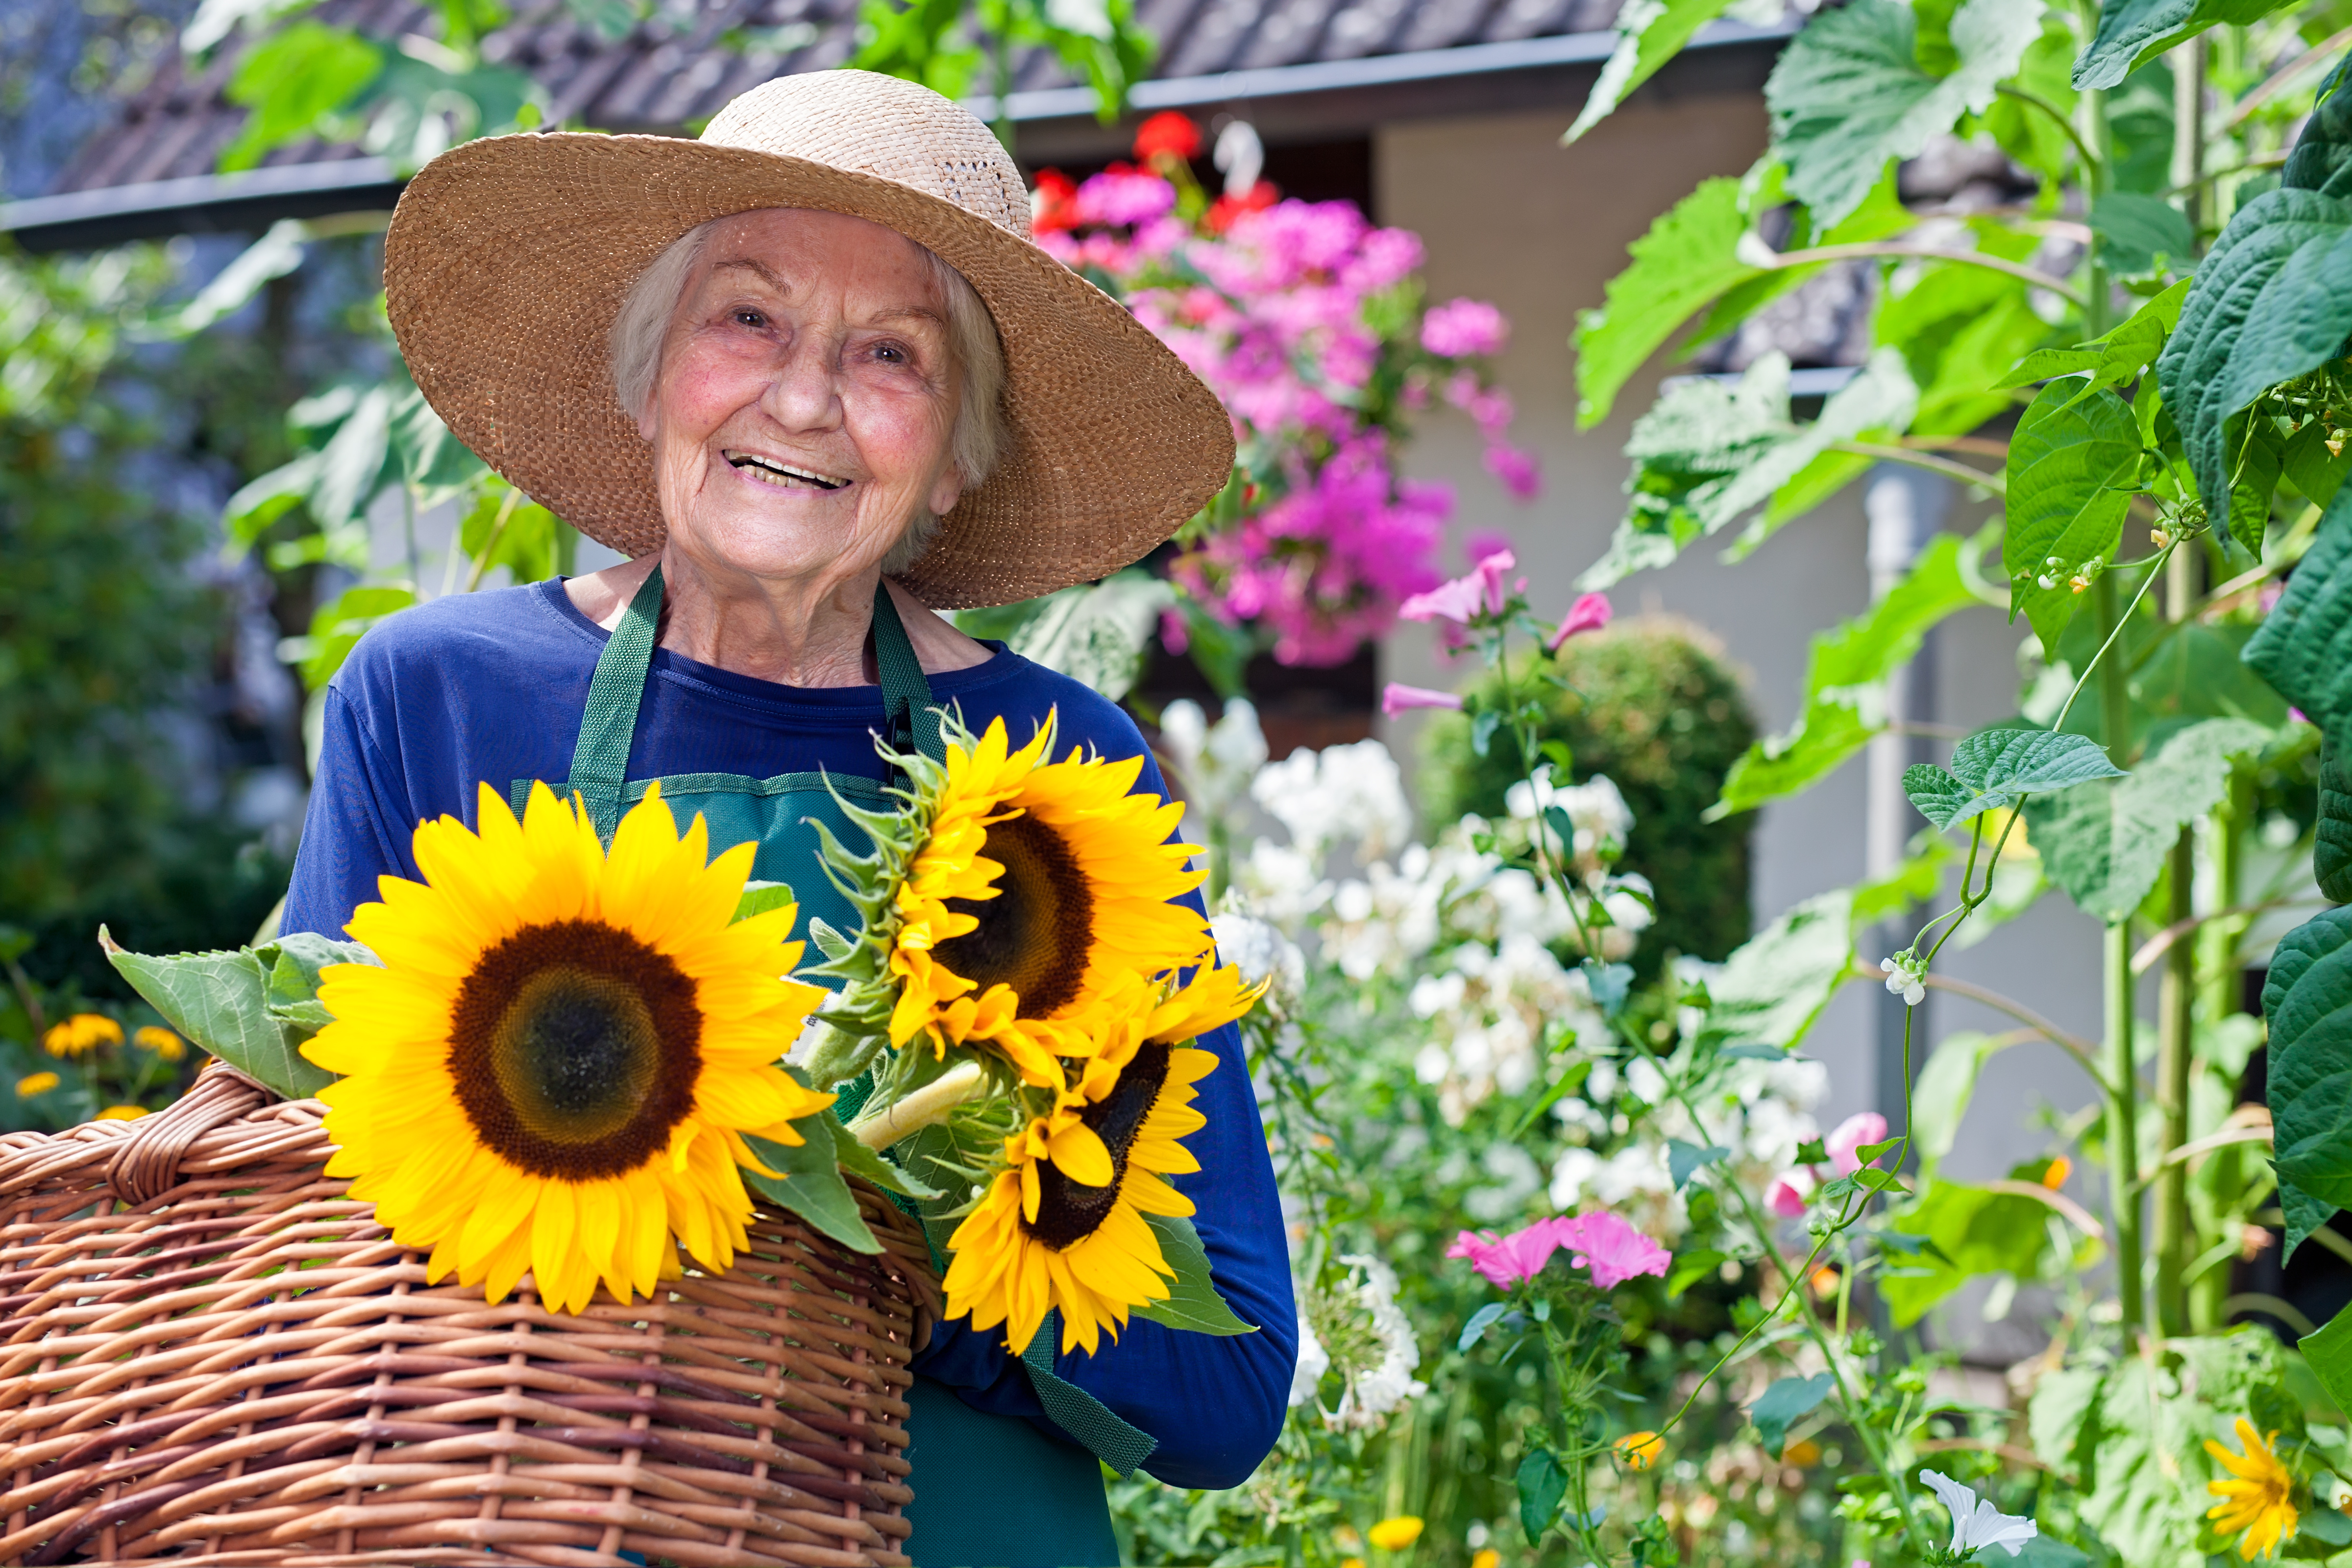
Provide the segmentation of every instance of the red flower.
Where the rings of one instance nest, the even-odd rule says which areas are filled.
[[[1202,226],[1210,235],[1223,235],[1242,214],[1269,209],[1279,198],[1279,192],[1272,183],[1260,178],[1247,192],[1237,197],[1230,194],[1220,195],[1202,216]]]
[[[1073,228],[1076,222],[1074,206],[1076,185],[1058,170],[1049,168],[1039,173],[1032,195],[1032,234]]]
[[[1190,118],[1176,110],[1164,110],[1147,119],[1139,129],[1131,150],[1137,161],[1148,163],[1163,154],[1186,162],[1196,156],[1202,145],[1201,131]]]

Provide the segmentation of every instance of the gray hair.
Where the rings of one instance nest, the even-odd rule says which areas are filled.
[[[1003,349],[992,315],[967,279],[931,250],[916,245],[946,306],[949,349],[961,380],[958,415],[950,439],[950,450],[966,491],[980,486],[993,470],[1011,437],[1002,396],[1005,375]],[[609,332],[609,357],[618,402],[634,417],[644,418],[653,399],[668,329],[717,218],[696,226],[663,250],[631,286]],[[926,510],[919,513],[880,563],[886,574],[905,571],[928,548],[942,520]]]

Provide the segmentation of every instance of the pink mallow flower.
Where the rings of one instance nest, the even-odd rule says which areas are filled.
[[[1402,618],[1421,621],[1442,618],[1466,624],[1483,611],[1491,614],[1500,613],[1507,600],[1504,576],[1516,565],[1515,554],[1506,547],[1481,557],[1469,574],[1405,600],[1397,612]]]
[[[1392,721],[1403,710],[1422,709],[1462,710],[1465,700],[1457,694],[1391,682],[1387,685],[1381,700],[1383,715]]]
[[[1558,1216],[1539,1220],[1506,1237],[1488,1232],[1461,1232],[1444,1256],[1470,1261],[1474,1269],[1497,1288],[1507,1289],[1536,1278],[1556,1250],[1568,1249],[1573,1264],[1589,1267],[1595,1285],[1607,1289],[1640,1275],[1664,1276],[1672,1256],[1619,1215],[1602,1211],[1570,1217]]]
[[[1569,638],[1582,633],[1603,629],[1609,625],[1613,613],[1612,605],[1604,594],[1586,593],[1576,600],[1556,631],[1548,641],[1547,647],[1556,652]]]
[[[1423,320],[1421,335],[1422,346],[1432,354],[1444,359],[1499,353],[1507,340],[1507,321],[1496,306],[1485,301],[1458,298],[1428,311]]]
[[[1802,1216],[1806,1211],[1810,1194],[1816,1184],[1809,1170],[1800,1166],[1775,1179],[1768,1191],[1766,1201],[1772,1212],[1783,1217],[1794,1218]]]
[[[1876,1143],[1887,1140],[1888,1128],[1885,1119],[1876,1112],[1862,1112],[1847,1118],[1823,1142],[1837,1172],[1842,1175],[1852,1175],[1863,1167],[1856,1152],[1862,1145]]]

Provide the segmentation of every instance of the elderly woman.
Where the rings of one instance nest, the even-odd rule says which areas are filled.
[[[469,143],[436,161],[405,192],[386,243],[389,312],[417,384],[460,439],[557,514],[633,559],[589,576],[436,600],[371,631],[329,689],[319,774],[284,926],[336,934],[385,875],[416,879],[410,834],[422,818],[473,816],[478,784],[578,790],[606,824],[648,784],[712,825],[712,847],[757,841],[757,876],[792,882],[807,908],[845,922],[814,864],[809,818],[833,813],[823,778],[876,798],[884,780],[875,736],[937,748],[936,703],[1025,737],[1053,713],[1062,747],[1145,759],[1138,790],[1166,793],[1132,722],[1090,689],[957,630],[938,608],[1001,604],[1100,576],[1145,554],[1222,487],[1232,461],[1230,426],[1213,396],[1124,310],[1031,245],[1019,174],[984,126],[947,99],[894,79],[843,70],[774,80],[729,105],[700,139],[522,135]],[[1193,1201],[1219,1291],[1259,1331],[1232,1339],[1171,1331],[1139,1319],[1097,1354],[1015,1357],[961,1321],[941,1325],[914,1363],[915,1561],[928,1565],[1116,1563],[1097,1454],[1186,1487],[1234,1487],[1270,1448],[1284,1413],[1297,1337],[1276,1198],[1245,1065],[1231,1025],[1201,1040],[1223,1064],[1202,1085],[1201,1174],[1176,1181]]]

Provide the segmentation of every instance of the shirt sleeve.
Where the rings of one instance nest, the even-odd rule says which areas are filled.
[[[286,932],[309,931],[341,940],[352,911],[362,903],[377,900],[381,876],[417,877],[408,853],[418,816],[409,803],[403,779],[368,734],[354,704],[340,685],[333,685],[323,700],[321,752],[279,929]]]
[[[1297,1348],[1296,1308],[1277,1188],[1239,1030],[1229,1023],[1194,1042],[1217,1056],[1219,1066],[1198,1084],[1196,1104],[1208,1124],[1185,1142],[1202,1169],[1170,1179],[1197,1207],[1192,1219],[1210,1260],[1213,1285],[1237,1315],[1257,1331],[1231,1337],[1177,1331],[1139,1318],[1095,1353],[1056,1353],[1055,1371],[1158,1441],[1143,1468],[1172,1485],[1222,1490],[1243,1483],[1275,1444],[1286,1415]],[[952,1387],[974,1408],[1024,1418],[1059,1441],[1073,1441],[1046,1415],[1021,1366],[1003,1346],[1001,1329],[979,1335],[961,1320],[940,1325],[915,1368]],[[1080,687],[1084,699],[1063,698],[1065,726],[1108,755],[1132,755],[1145,748],[1126,715]],[[1168,789],[1147,751],[1137,790],[1165,795]]]

